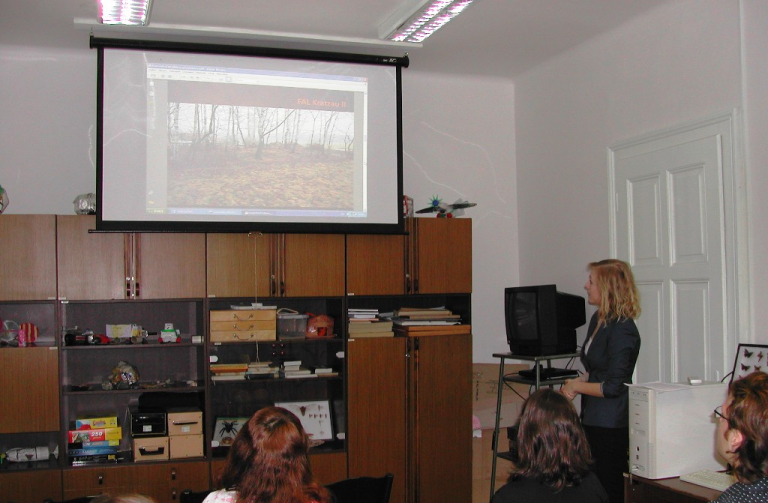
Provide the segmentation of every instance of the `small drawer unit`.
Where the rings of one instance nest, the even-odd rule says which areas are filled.
[[[204,457],[203,424],[202,413],[199,409],[189,408],[169,408],[167,411],[167,428],[169,436],[169,446],[170,450],[169,455],[171,459],[175,459],[195,457]]]
[[[276,309],[249,309],[247,310],[210,310],[210,334],[211,342],[251,342],[276,340]]]
[[[167,436],[167,414],[164,410],[152,408],[130,407],[131,427],[131,436],[135,438],[140,437]]]
[[[169,460],[169,437],[163,436],[161,437],[146,437],[133,439],[133,450],[134,462],[138,462],[162,460]]]

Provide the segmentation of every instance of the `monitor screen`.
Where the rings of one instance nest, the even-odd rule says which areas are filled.
[[[512,353],[530,356],[542,356],[574,353],[577,347],[576,340],[576,329],[586,323],[585,301],[583,297],[557,291],[556,285],[536,285],[505,288],[505,310],[507,339]]]
[[[97,228],[108,230],[271,231],[296,232],[402,232],[401,67],[408,65],[406,59],[232,47],[128,42],[91,41],[99,51],[99,140],[97,155]]]

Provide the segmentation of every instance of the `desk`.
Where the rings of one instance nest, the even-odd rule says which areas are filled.
[[[495,480],[497,457],[501,457],[505,459],[510,459],[507,453],[498,453],[498,443],[502,396],[504,384],[508,382],[527,384],[533,385],[537,391],[542,385],[551,386],[565,383],[566,379],[553,379],[541,380],[538,367],[540,361],[546,361],[548,368],[551,368],[551,360],[577,358],[580,353],[572,353],[543,356],[528,356],[509,353],[494,353],[493,356],[500,359],[500,363],[499,378],[497,388],[497,398],[495,424],[493,440],[493,452],[490,487],[490,499],[492,499],[495,489]],[[527,361],[533,361],[536,368],[535,379],[529,379],[522,377],[517,374],[513,374],[508,376],[504,374],[505,359],[511,359]]]
[[[625,503],[698,503],[711,501],[720,496],[722,492],[682,481],[678,477],[653,480],[633,475],[625,474],[624,490],[625,494]]]

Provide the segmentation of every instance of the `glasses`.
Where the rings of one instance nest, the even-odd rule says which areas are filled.
[[[728,419],[722,412],[722,405],[717,407],[716,407],[713,412],[714,412],[714,416],[717,420],[717,418],[721,418],[725,420],[726,421],[728,421]]]

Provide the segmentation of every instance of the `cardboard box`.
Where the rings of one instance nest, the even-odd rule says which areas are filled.
[[[169,459],[169,441],[168,437],[143,437],[143,438],[133,438],[133,448],[134,462],[138,462],[160,460],[165,460]]]
[[[200,457],[204,456],[204,443],[202,434],[197,434],[195,435],[177,435],[169,437],[170,453],[170,458],[174,459],[194,457]]]
[[[167,411],[167,430],[170,437],[181,435],[201,435],[203,432],[202,412],[198,409],[178,408],[169,408]]]
[[[493,430],[495,423],[496,409],[498,393],[499,364],[474,363],[473,368],[473,414],[479,419],[482,430],[488,429]],[[503,390],[500,423],[500,429],[513,425],[519,416],[520,407],[529,394],[530,386],[525,384],[508,383]],[[527,369],[530,365],[506,363],[504,370],[505,374],[515,373],[522,369]]]
[[[84,430],[106,428],[114,428],[118,426],[118,420],[117,416],[101,415],[103,416],[88,416],[76,418],[75,423],[75,430]]]
[[[68,433],[68,443],[87,442],[95,442],[109,440],[118,440],[122,439],[122,430],[119,426],[114,428],[105,428],[85,430],[70,430]]]

